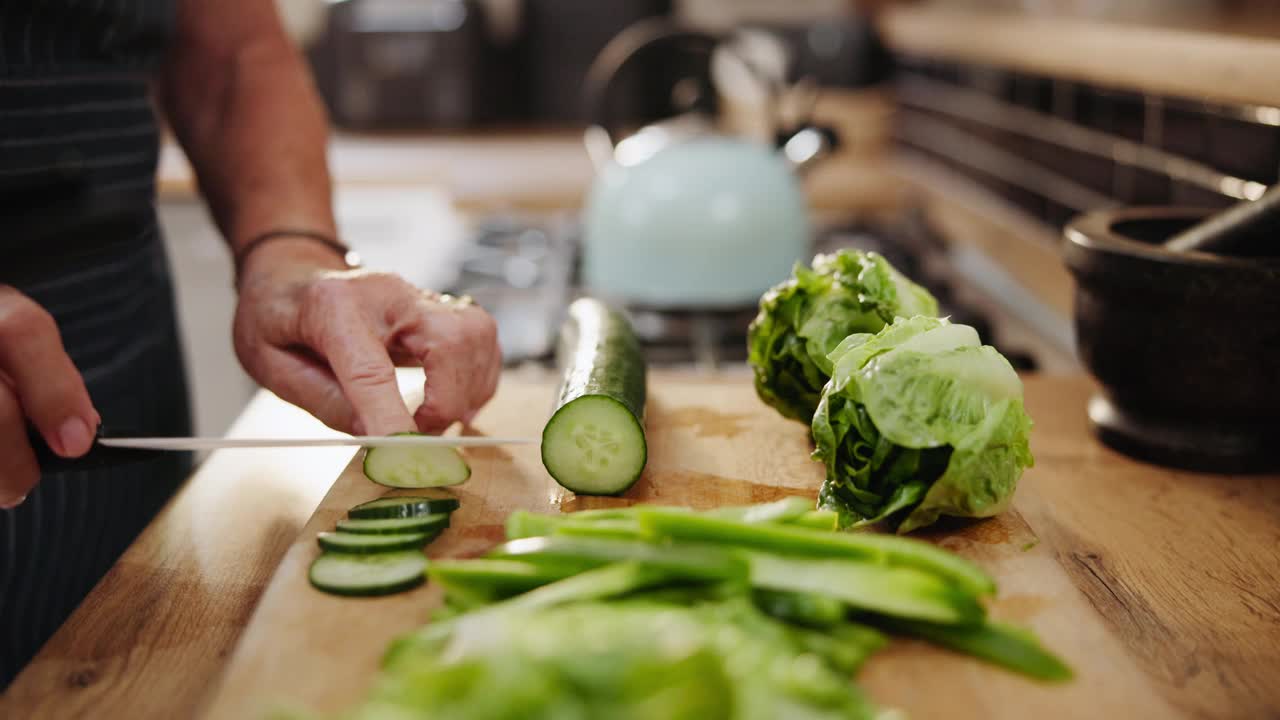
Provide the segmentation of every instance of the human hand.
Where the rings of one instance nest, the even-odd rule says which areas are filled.
[[[494,394],[502,367],[495,320],[479,307],[422,291],[396,275],[346,269],[334,252],[305,240],[282,239],[254,250],[241,268],[240,295],[233,331],[236,354],[252,378],[284,399],[307,410],[330,427],[349,433],[381,435],[412,430],[438,433],[456,421],[468,422]],[[424,402],[411,415],[397,386],[394,366],[422,366],[425,372]]]
[[[29,417],[53,451],[64,457],[78,457],[88,452],[101,419],[94,407],[81,375],[65,351],[57,325],[49,313],[13,287],[0,284],[0,508],[11,508],[21,503],[39,480],[40,473],[34,452],[29,445],[26,424]]]

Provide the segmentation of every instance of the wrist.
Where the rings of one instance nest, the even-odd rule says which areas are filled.
[[[236,286],[241,286],[247,278],[261,275],[265,272],[273,274],[283,271],[290,274],[299,273],[311,274],[318,271],[344,271],[360,267],[359,257],[347,246],[330,235],[306,230],[282,229],[260,234],[236,246],[233,254]]]

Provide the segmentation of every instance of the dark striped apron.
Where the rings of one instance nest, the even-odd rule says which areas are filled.
[[[169,36],[174,10],[171,0],[0,0],[0,284],[12,285],[50,311],[106,425],[152,434],[189,434],[191,422],[168,267],[155,211],[154,184],[158,136],[147,83]],[[145,464],[46,475],[21,507],[0,513],[0,689],[4,689],[75,608],[187,476],[192,462],[188,455],[171,454]]]

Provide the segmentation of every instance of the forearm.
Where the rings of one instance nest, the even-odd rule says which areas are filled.
[[[161,97],[167,116],[196,173],[197,179],[215,220],[234,251],[260,232],[283,228],[297,228],[333,234],[335,230],[326,155],[327,121],[304,62],[282,31],[267,0],[237,0],[231,4],[190,0],[181,4],[178,39],[174,54],[161,80]],[[224,26],[239,13],[239,25],[210,35],[201,24],[214,22],[211,11]]]

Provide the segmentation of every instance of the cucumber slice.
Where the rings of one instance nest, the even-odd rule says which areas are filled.
[[[597,299],[582,298],[570,304],[569,316],[562,329],[557,353],[563,376],[555,411],[543,430],[541,453],[544,466],[559,484],[576,493],[592,495],[615,495],[623,493],[639,479],[648,457],[643,421],[647,390],[643,352],[627,319]]]
[[[366,449],[362,472],[371,480],[385,486],[399,488],[418,488],[450,486],[460,484],[470,478],[470,468],[458,451],[453,447],[428,446],[424,447],[379,447]]]
[[[348,533],[361,534],[391,534],[424,533],[445,529],[449,524],[449,514],[434,514],[424,516],[405,518],[357,519],[340,519],[336,525],[337,530]]]
[[[322,532],[317,535],[317,542],[323,550],[334,552],[362,554],[420,549],[428,543],[438,531],[430,533],[360,534],[340,532]]]
[[[373,596],[391,594],[414,588],[425,581],[428,562],[425,556],[418,550],[402,551],[361,555],[326,552],[317,557],[310,567],[309,580],[314,587],[329,593],[348,596]]]
[[[393,496],[380,498],[355,506],[348,511],[348,517],[355,519],[403,518],[454,512],[460,507],[460,503],[456,498],[409,496]]]

